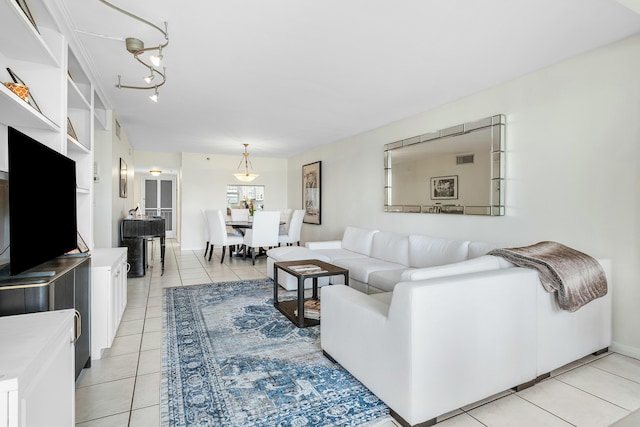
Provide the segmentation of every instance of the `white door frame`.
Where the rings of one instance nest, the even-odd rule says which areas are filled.
[[[167,175],[155,177],[151,175],[144,175],[141,180],[141,193],[142,209],[146,214],[146,181],[157,181],[158,183],[161,181],[172,181],[172,196],[171,219],[171,223],[166,231],[166,238],[176,238],[177,209],[177,191],[176,186],[177,180],[175,175]],[[157,199],[161,204],[161,186],[158,184],[157,189],[158,192]],[[160,211],[155,215],[161,216]]]

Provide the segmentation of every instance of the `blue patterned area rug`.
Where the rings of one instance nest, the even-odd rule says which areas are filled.
[[[273,282],[268,279],[171,288],[165,290],[163,327],[164,332],[161,389],[161,414],[163,426],[283,426],[373,426],[390,419],[387,406],[339,365],[333,363],[323,356],[320,345],[319,326],[299,329],[272,306]],[[292,292],[282,298],[295,297]]]

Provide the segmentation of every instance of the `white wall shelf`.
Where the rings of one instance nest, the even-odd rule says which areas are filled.
[[[12,92],[3,83],[0,87],[0,111],[2,111],[2,115],[0,115],[0,123],[16,127],[25,127],[51,131],[56,132],[60,132],[60,126],[55,123],[50,119],[36,110]]]
[[[37,63],[45,65],[60,66],[60,58],[56,57],[45,41],[43,37],[31,24],[20,8],[16,1],[0,0],[0,15],[3,29],[0,33],[0,44],[3,54],[16,60]],[[43,34],[47,34],[47,29],[39,29]]]

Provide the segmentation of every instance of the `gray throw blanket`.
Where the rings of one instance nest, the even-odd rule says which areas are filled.
[[[589,302],[607,294],[607,283],[605,274],[600,264],[591,256],[556,242],[544,241],[530,246],[511,248],[502,248],[489,251],[488,255],[501,256],[517,266],[532,268],[538,271],[541,283],[548,292],[557,292],[559,306],[565,310],[573,312]]]

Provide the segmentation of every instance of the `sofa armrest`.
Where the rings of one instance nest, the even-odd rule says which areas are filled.
[[[339,249],[343,246],[341,240],[332,240],[330,241],[307,242],[306,241],[305,246],[306,247],[313,250],[320,249]]]

